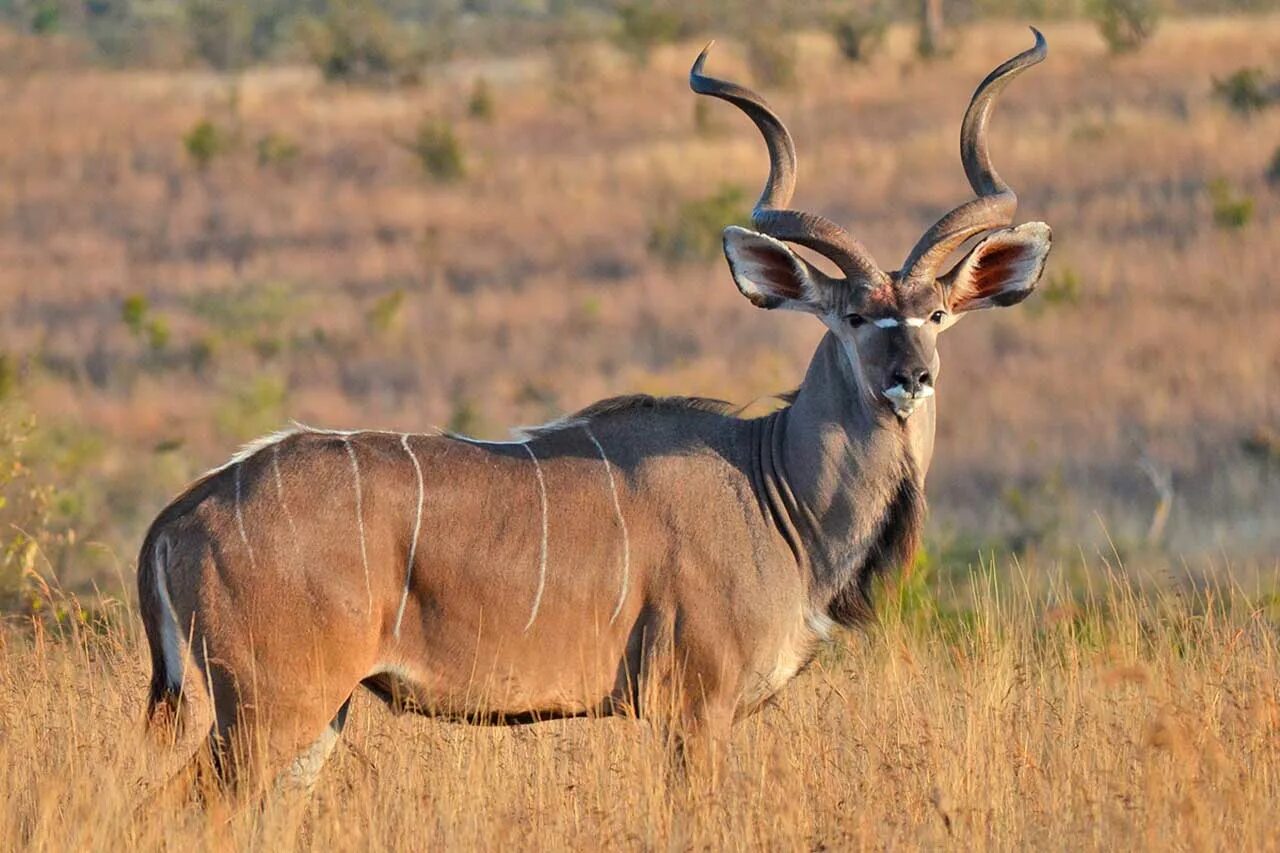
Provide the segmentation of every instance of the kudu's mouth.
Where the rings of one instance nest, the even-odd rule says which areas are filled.
[[[923,402],[934,394],[934,390],[931,386],[925,385],[913,392],[907,390],[903,385],[899,384],[885,389],[881,393],[889,402],[897,416],[905,421]]]

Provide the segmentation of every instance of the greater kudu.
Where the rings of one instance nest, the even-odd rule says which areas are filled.
[[[705,50],[691,70],[692,89],[737,105],[756,123],[768,146],[771,171],[748,228],[727,227],[723,243],[736,286],[755,306],[811,312],[828,327],[801,385],[786,407],[761,418],[741,418],[716,401],[635,397],[607,400],[510,442],[486,442],[454,435],[296,429],[256,442],[196,482],[158,515],[140,550],[138,586],[153,665],[148,714],[152,722],[168,719],[193,692],[212,698],[213,720],[205,752],[228,780],[248,754],[303,781],[314,778],[340,732],[352,692],[363,685],[398,708],[470,721],[509,722],[578,715],[658,714],[688,734],[714,735],[756,708],[802,669],[835,625],[851,625],[868,613],[871,579],[910,561],[919,541],[935,422],[936,336],[968,310],[1018,303],[1034,289],[1050,247],[1050,230],[1040,222],[1012,227],[1017,197],[992,167],[985,130],[997,95],[1016,75],[1045,58],[1046,44],[1037,31],[1035,46],[998,67],[977,87],[962,124],[961,159],[976,197],[943,216],[916,244],[900,271],[884,272],[844,229],[823,217],[787,209],[796,181],[796,152],[787,130],[758,94],[704,75]],[[788,246],[796,243],[830,259],[842,275],[827,276]],[[948,273],[938,268],[966,239],[986,234]]]

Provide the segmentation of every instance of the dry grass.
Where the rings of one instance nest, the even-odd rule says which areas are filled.
[[[1073,603],[1065,588],[1037,590],[1040,572],[985,573],[945,612],[890,598],[879,625],[830,649],[771,706],[738,726],[720,786],[669,784],[663,752],[646,725],[625,721],[578,721],[512,729],[459,727],[414,717],[394,718],[367,697],[356,702],[344,740],[310,800],[274,799],[264,809],[243,814],[132,814],[138,779],[157,764],[137,747],[145,674],[133,618],[117,619],[119,627],[54,636],[11,627],[0,636],[0,845],[6,849],[165,848],[462,849],[744,849],[982,848],[1087,849],[1276,849],[1274,817],[1280,805],[1280,613],[1252,603],[1238,590],[1216,588],[1184,596],[1142,597],[1109,572],[1093,575],[1096,593]]]

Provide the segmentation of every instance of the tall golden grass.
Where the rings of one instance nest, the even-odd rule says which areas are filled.
[[[866,632],[846,635],[765,709],[737,726],[719,784],[672,777],[659,738],[643,722],[585,719],[510,729],[456,726],[417,717],[394,717],[369,696],[357,697],[343,741],[311,797],[281,796],[244,812],[136,810],[141,782],[164,764],[142,745],[140,720],[146,672],[135,620],[123,607],[112,621],[51,630],[12,626],[0,634],[0,841],[4,849],[440,849],[861,849],[954,847],[1000,849],[1276,849],[1275,815],[1280,807],[1280,645],[1275,607],[1228,586],[1150,595],[1136,590],[1118,567],[1091,571],[1089,592],[1074,593],[1033,568],[983,569],[946,607],[890,589],[880,620]]]

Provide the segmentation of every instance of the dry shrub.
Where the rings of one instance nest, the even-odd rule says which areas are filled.
[[[888,30],[889,16],[881,8],[867,12],[851,12],[833,19],[830,24],[830,30],[843,57],[853,63],[865,63],[878,51],[882,48]]]
[[[672,215],[662,217],[652,228],[649,243],[650,251],[670,264],[694,261],[705,261],[715,258],[720,252],[723,229],[730,225],[747,225],[750,221],[746,191],[735,185],[725,185],[709,196],[682,202]]]
[[[1088,5],[1089,12],[1097,24],[1098,30],[1111,52],[1117,54],[1133,52],[1140,48],[1153,36],[1159,21],[1159,8],[1156,0],[1092,0]]]
[[[303,22],[299,33],[308,54],[327,79],[341,81],[362,81],[392,83],[415,79],[417,66],[412,48],[401,27],[373,0],[327,0],[324,14]]]
[[[416,159],[424,174],[437,182],[448,183],[460,180],[467,175],[467,164],[462,142],[455,131],[452,123],[442,118],[427,116],[420,121],[413,137],[402,144]]]
[[[1280,84],[1268,84],[1262,70],[1258,68],[1240,68],[1227,76],[1213,81],[1214,94],[1230,109],[1241,116],[1249,117],[1265,109],[1280,97]]]

